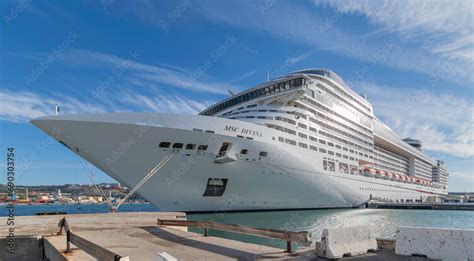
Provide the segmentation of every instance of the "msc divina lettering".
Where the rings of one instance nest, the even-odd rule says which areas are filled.
[[[413,139],[402,139],[375,116],[371,105],[365,98],[351,90],[338,75],[331,71],[322,69],[307,69],[288,74],[232,96],[208,108],[197,115],[187,115],[144,113],[111,113],[49,116],[32,120],[33,124],[122,184],[135,189],[143,197],[164,211],[177,211],[196,212],[336,208],[357,207],[372,199],[406,202],[434,200],[435,196],[447,194],[447,172],[442,161],[432,159],[423,152],[420,141]]]

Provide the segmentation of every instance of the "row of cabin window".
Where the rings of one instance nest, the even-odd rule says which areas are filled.
[[[331,129],[333,129],[337,132],[341,132],[341,134],[365,143],[367,143],[367,142],[348,133],[338,130],[334,129],[336,128],[331,127]],[[286,122],[290,124],[296,125],[296,121],[283,117],[277,116],[274,119]],[[361,149],[369,152],[372,153],[372,151],[361,146],[357,144],[355,144],[349,141],[339,138],[342,141],[344,141],[350,145],[352,145]],[[315,123],[319,124],[328,125],[314,119],[314,118],[309,117],[311,118],[309,119]],[[298,123],[298,126],[302,128],[307,129],[306,125],[302,123]],[[308,127],[312,132],[319,133],[316,129],[312,127]],[[284,130],[286,132],[292,134],[297,132]],[[321,133],[324,135],[322,131],[318,131]],[[329,132],[326,136],[330,135]],[[302,134],[305,135],[307,134]],[[369,144],[372,145],[374,144]]]
[[[300,142],[297,143],[296,141],[289,139],[281,137],[278,137],[278,140],[281,142],[296,146],[297,145],[300,147],[304,148],[308,148],[312,150],[321,152],[322,153],[327,153],[330,155],[334,155],[338,157],[341,157],[345,159],[349,159],[353,161],[357,161],[359,159],[352,157],[350,157],[347,155],[336,152],[331,151],[323,148],[319,148],[319,151],[318,148],[316,146],[310,145],[308,147],[308,144]],[[324,140],[320,140],[320,143],[325,144],[327,143]]]
[[[314,101],[303,96],[302,100],[314,105],[322,110],[326,111],[331,114],[338,116],[338,117],[343,119],[352,124],[352,125],[362,129],[368,134],[372,135],[374,133],[368,127],[360,123],[358,123],[341,114],[336,112],[329,108],[327,108],[319,103],[319,102]],[[306,111],[312,112],[314,115],[318,115],[318,112],[312,108],[311,108],[300,102],[295,102],[294,107],[302,109]]]
[[[182,149],[183,147],[188,150],[193,150],[197,147],[198,150],[203,151],[207,150],[208,146],[209,145],[201,145],[197,146],[196,144],[186,144],[185,147],[183,143],[174,143],[171,147],[171,142],[162,142],[159,144],[159,148],[170,148],[170,147],[174,149]]]
[[[359,154],[361,156],[369,157],[369,155],[349,149],[345,147],[341,147],[340,145],[332,143],[333,142],[326,142],[325,140],[319,139],[319,143],[326,145],[326,144],[331,147],[334,147],[338,149],[342,149],[345,151],[350,151],[350,152],[355,154],[355,155]],[[269,124],[266,125],[271,128],[272,128],[289,133],[295,135],[296,133],[295,131],[284,128],[280,126]],[[307,139],[308,135],[304,133],[299,132],[298,135],[299,137]],[[310,140],[316,142],[318,141],[318,139],[312,136],[308,136]],[[307,145],[303,143],[299,143],[304,144],[299,146],[307,149]],[[296,142],[292,143],[293,142],[286,142],[293,145],[296,145]],[[290,141],[292,140],[288,139],[286,139]]]

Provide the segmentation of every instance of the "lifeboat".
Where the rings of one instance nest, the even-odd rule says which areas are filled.
[[[373,177],[376,173],[375,169],[373,169],[369,167],[367,167],[367,166],[363,168],[363,175],[365,176],[369,176]]]
[[[416,179],[415,183],[421,185],[423,182],[421,179]]]
[[[401,179],[399,174],[393,174],[392,179],[393,180],[397,181]]]
[[[393,178],[394,175],[392,173],[386,172],[384,177],[383,178],[388,180]]]
[[[383,178],[385,176],[385,172],[381,170],[377,170],[375,174],[375,177],[378,178]]]
[[[401,181],[405,183],[408,182],[408,178],[404,175],[400,175],[400,177]]]

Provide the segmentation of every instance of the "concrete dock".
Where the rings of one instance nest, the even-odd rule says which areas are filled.
[[[282,249],[236,241],[193,233],[182,227],[157,227],[157,218],[164,219],[185,219],[185,214],[177,212],[144,212],[134,213],[83,214],[65,215],[70,225],[80,236],[122,256],[128,256],[130,260],[156,260],[158,253],[166,252],[179,260],[250,260],[261,259],[284,260],[288,259],[307,260],[320,260],[315,254],[315,247],[299,249],[293,254],[287,253]],[[63,216],[53,215],[55,216],[27,216],[15,218],[15,244],[16,256],[6,253],[6,242],[0,243],[0,260],[62,260],[96,260],[92,257],[72,244],[71,253],[66,253],[66,235],[56,235],[59,230],[58,222]],[[379,251],[374,253],[369,253],[363,256],[346,258],[350,260],[407,260],[402,256],[396,256],[392,251]],[[0,235],[4,241],[8,231],[5,218],[1,218],[0,225]],[[427,259],[415,257],[410,260],[425,260]]]

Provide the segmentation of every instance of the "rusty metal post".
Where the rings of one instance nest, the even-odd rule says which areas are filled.
[[[68,230],[66,230],[66,238],[67,242],[66,249],[66,253],[68,253],[72,250],[70,248],[71,240],[71,232]]]
[[[208,235],[208,228],[204,228],[204,236],[207,237]]]
[[[287,241],[287,248],[286,252],[291,253],[292,253],[291,242],[292,241]]]

